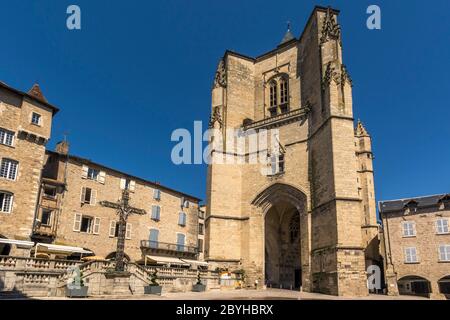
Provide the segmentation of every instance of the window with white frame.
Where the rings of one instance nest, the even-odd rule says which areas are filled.
[[[100,170],[92,168],[88,168],[87,178],[91,180],[97,180],[100,173]]]
[[[416,263],[418,262],[417,251],[415,247],[407,247],[409,248],[405,248],[405,263]]]
[[[10,213],[12,208],[13,200],[13,194],[11,193],[0,191],[0,212],[6,213]]]
[[[14,142],[14,132],[4,129],[0,128],[0,144],[8,145],[9,146],[13,146]]]
[[[5,178],[11,180],[15,180],[16,178],[17,173],[18,163],[17,161],[5,158],[3,158],[1,162],[0,173],[0,177]]]
[[[414,237],[416,234],[415,227],[415,223],[410,221],[406,221],[402,223],[403,231],[403,237]]]
[[[37,125],[41,125],[41,115],[35,112],[32,113],[31,123]]]
[[[450,262],[450,245],[440,245],[439,248],[439,260],[442,261]]]
[[[436,230],[438,234],[446,234],[450,233],[449,230],[449,226],[448,219],[445,219],[441,218],[443,219],[438,219],[436,222]]]
[[[95,234],[99,234],[100,228],[100,218],[98,217],[93,217],[84,215],[80,213],[75,213],[74,220],[73,231],[77,232]]]
[[[284,173],[285,169],[285,158],[284,154],[281,154],[277,155],[273,154],[268,156],[269,160],[269,164],[270,166],[268,175],[275,175]]]

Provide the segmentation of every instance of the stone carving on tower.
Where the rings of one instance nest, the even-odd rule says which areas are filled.
[[[334,15],[330,8],[328,8],[325,15],[323,24],[322,28],[321,37],[320,43],[322,44],[330,40],[338,40],[341,44],[341,30],[339,25],[336,20]]]
[[[227,85],[226,65],[224,59],[221,59],[217,68],[215,76],[214,84],[214,88],[221,87],[225,88]]]
[[[215,106],[217,107],[214,107],[212,115],[211,115],[209,123],[209,127],[210,129],[215,128],[216,121],[219,125],[219,127],[221,130],[223,126],[223,122],[221,113],[221,109],[219,106]]]

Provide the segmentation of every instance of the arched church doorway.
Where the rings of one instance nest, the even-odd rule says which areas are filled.
[[[302,280],[301,277],[301,257],[300,234],[300,215],[296,207],[286,202],[281,201],[270,208],[265,217],[265,277],[267,286],[288,289],[300,289]]]
[[[279,183],[275,183],[257,195],[252,202],[263,213],[264,239],[264,278],[265,284],[269,287],[288,289],[299,289],[303,287],[309,288],[309,269],[302,270],[302,265],[309,266],[309,256],[302,257],[302,252],[309,252],[308,234],[307,209],[307,199],[305,193],[290,185]]]

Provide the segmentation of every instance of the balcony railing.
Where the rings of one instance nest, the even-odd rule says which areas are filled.
[[[306,118],[311,110],[311,106],[308,102],[305,106],[298,109],[293,110],[283,113],[267,118],[254,122],[249,122],[242,126],[244,131],[251,129],[259,129],[278,125],[284,123],[285,121],[289,121],[294,120],[300,118]]]
[[[171,243],[167,243],[155,241],[145,240],[141,240],[141,248],[144,249],[152,249],[166,251],[181,253],[196,254],[198,253],[198,248],[196,247],[177,244]]]

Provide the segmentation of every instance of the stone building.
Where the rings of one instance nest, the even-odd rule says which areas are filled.
[[[45,159],[45,145],[50,138],[53,116],[58,112],[58,108],[47,102],[38,85],[34,85],[27,93],[20,91],[0,82],[0,159],[1,163],[0,174],[0,238],[6,238],[20,240],[27,240],[31,234],[40,185],[41,173]],[[22,246],[6,246],[0,243],[0,254],[20,254],[16,250]]]
[[[118,229],[118,219],[116,210],[99,205],[101,201],[118,202],[124,188],[130,191],[131,206],[147,211],[145,215],[130,215],[126,230],[125,253],[128,260],[173,265],[192,265],[198,257],[199,199],[151,181],[130,175],[69,153],[68,142],[57,143],[56,151],[45,150],[51,133],[52,117],[59,110],[47,102],[36,84],[27,94],[0,83],[0,155],[1,159],[0,182],[0,255],[31,255],[50,258],[81,258],[81,254],[95,254],[98,258],[111,259],[115,257]]]
[[[219,268],[245,269],[249,285],[301,288],[305,291],[319,292],[336,295],[368,295],[366,267],[380,262],[372,161],[371,138],[361,123],[354,127],[352,96],[352,81],[343,62],[341,29],[337,20],[339,11],[329,8],[315,7],[301,36],[297,39],[289,30],[277,47],[257,57],[226,51],[218,66],[212,91],[212,107],[210,127],[223,134],[222,147],[211,150],[212,161],[208,168],[205,260]],[[231,137],[226,134],[231,129],[243,133],[258,133],[264,130],[276,130],[279,150],[259,148],[253,152],[269,160],[266,164],[250,163],[251,151],[229,150]],[[233,164],[216,161],[224,155],[237,161]],[[270,167],[262,174],[263,166]]]
[[[384,236],[384,248],[386,279],[389,294],[394,295],[399,294],[428,296],[434,298],[450,297],[450,194],[436,195],[379,202],[379,210],[382,219]]]

